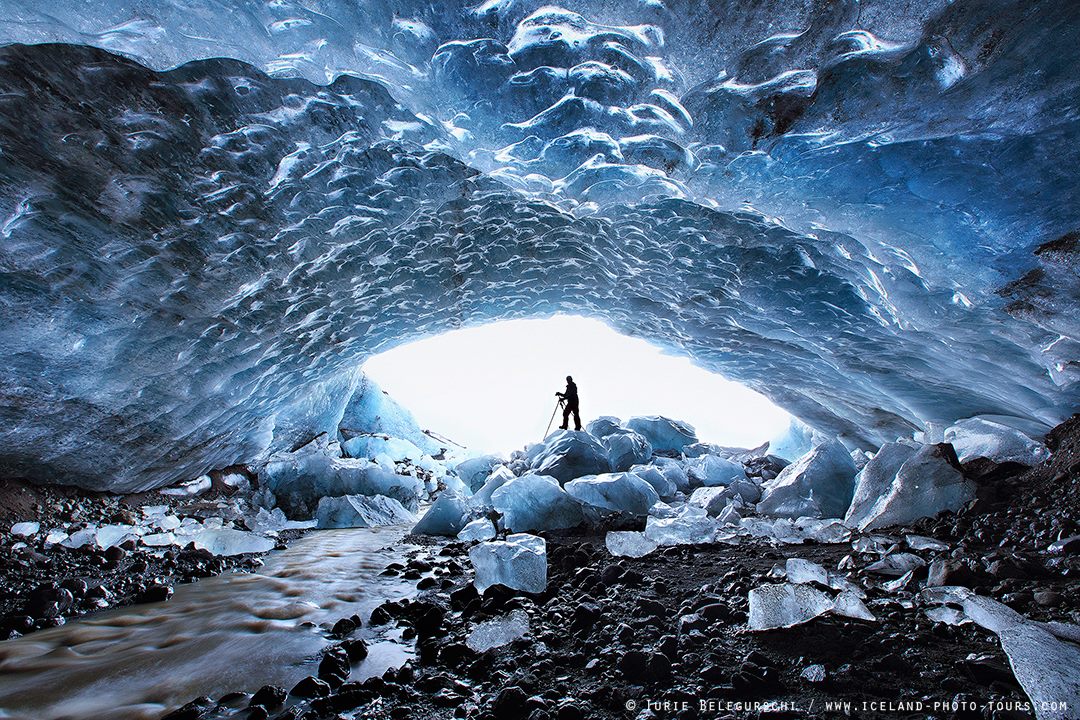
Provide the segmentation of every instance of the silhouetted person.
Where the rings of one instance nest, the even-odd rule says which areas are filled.
[[[581,431],[582,427],[579,412],[579,401],[577,387],[573,381],[571,376],[566,377],[567,384],[565,392],[555,394],[564,401],[563,414],[563,421],[560,429],[568,429],[569,415],[573,413],[575,424],[575,430]]]

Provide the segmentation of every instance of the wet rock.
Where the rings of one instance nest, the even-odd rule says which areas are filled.
[[[206,715],[215,708],[216,703],[208,697],[203,696],[188,703],[163,717],[162,720],[198,720]]]
[[[283,706],[287,697],[287,693],[284,688],[270,685],[266,685],[261,688],[253,695],[249,704],[251,706],[260,706],[271,709]]]
[[[492,707],[493,716],[497,720],[517,720],[527,717],[525,706],[529,695],[519,686],[509,686],[501,690],[496,697]]]
[[[986,584],[986,577],[972,570],[967,564],[959,560],[938,558],[930,564],[926,583],[928,587],[959,585],[966,587],[976,587]]]
[[[343,638],[353,633],[358,628],[355,622],[349,618],[342,618],[335,623],[331,630],[331,636],[338,638]]]
[[[324,697],[330,694],[331,690],[330,685],[326,682],[313,676],[308,676],[300,681],[289,691],[289,695],[294,697],[306,699],[320,697]]]
[[[70,590],[59,587],[54,583],[40,585],[30,593],[27,604],[27,609],[32,616],[39,618],[55,618],[61,616],[70,609],[74,599]]]
[[[152,584],[136,598],[136,602],[143,603],[163,602],[167,601],[172,597],[174,590],[172,586],[161,584]]]
[[[343,648],[333,647],[327,650],[320,663],[318,670],[318,678],[326,682],[331,688],[339,687],[348,679],[351,669],[350,661],[347,653]]]

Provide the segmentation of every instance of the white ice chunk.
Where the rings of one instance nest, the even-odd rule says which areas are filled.
[[[271,551],[275,546],[275,541],[246,531],[228,528],[206,530],[196,535],[194,541],[196,548],[206,550],[215,555],[230,556],[248,553],[261,553]]]
[[[949,549],[948,544],[929,537],[914,534],[904,536],[904,540],[910,549],[917,551],[945,551]]]
[[[834,603],[828,594],[809,585],[786,583],[782,584],[768,584],[749,590],[749,614],[748,625],[751,630],[763,630],[788,627],[804,623],[833,609]]]
[[[193,480],[182,483],[174,487],[170,487],[160,490],[161,495],[184,497],[190,497],[200,495],[211,489],[212,483],[211,478],[207,475],[203,475]]]
[[[88,544],[95,542],[97,531],[97,525],[90,525],[73,533],[67,538],[59,542],[62,546],[73,549],[81,548]]]
[[[976,457],[984,457],[999,463],[1013,462],[1031,466],[1037,465],[1050,457],[1050,452],[1043,444],[1032,439],[1018,430],[998,423],[978,418],[971,418],[958,422],[945,430],[944,440],[952,444],[961,462],[965,462]]]
[[[675,493],[677,489],[675,483],[664,474],[658,467],[651,465],[635,465],[630,468],[630,472],[636,475],[651,485],[661,499],[671,498]]]
[[[489,540],[495,538],[497,534],[494,524],[488,518],[478,518],[466,524],[462,530],[457,534],[457,539],[464,542],[476,542]]]
[[[477,508],[488,508],[492,507],[492,495],[494,491],[501,487],[507,482],[514,479],[515,475],[511,470],[504,466],[500,465],[491,472],[483,482],[482,486],[474,492],[470,500],[470,504]]]
[[[320,500],[316,513],[316,527],[321,529],[336,528],[373,527],[415,522],[415,515],[403,506],[396,499],[380,495],[369,496],[363,495],[345,495],[338,497],[325,497]]]
[[[177,541],[174,533],[169,532],[148,534],[141,537],[141,541],[145,546],[155,547],[176,545]]]
[[[546,544],[542,537],[519,533],[510,535],[503,541],[494,541],[481,543],[471,548],[469,554],[475,570],[474,586],[481,594],[490,586],[497,584],[531,593],[541,593],[547,586],[547,569]]]
[[[652,552],[658,547],[657,543],[646,536],[643,532],[631,531],[611,531],[606,534],[605,543],[606,547],[612,555],[636,558],[645,556]]]
[[[872,529],[910,523],[920,518],[933,516],[945,510],[957,511],[975,497],[975,484],[968,480],[946,460],[942,447],[938,445],[924,445],[907,460],[896,474],[888,491],[876,500],[859,523],[860,529]]]
[[[660,501],[659,496],[650,484],[634,474],[624,472],[600,474],[594,477],[583,477],[567,483],[564,488],[567,494],[589,507],[635,516],[646,516],[651,506]]]
[[[21,537],[28,538],[33,536],[39,532],[40,528],[40,522],[18,522],[11,526],[11,534],[16,537]]]
[[[789,584],[768,584],[751,589],[749,595],[749,626],[751,630],[762,630],[789,627],[803,623],[830,612],[848,617],[872,621],[877,619],[855,593],[841,592],[833,599],[828,593],[806,584]]]
[[[707,543],[712,542],[719,526],[718,521],[708,516],[703,508],[686,504],[675,518],[662,518],[648,516],[644,533],[646,537],[661,546]]]
[[[609,463],[612,470],[619,472],[627,471],[634,465],[646,463],[652,455],[652,446],[644,436],[632,431],[625,431],[608,434],[601,442],[606,451]]]
[[[589,422],[586,426],[586,431],[598,439],[602,440],[609,435],[613,433],[623,431],[619,418],[612,416],[601,416]]]
[[[517,609],[503,616],[479,623],[467,636],[466,645],[475,652],[481,653],[493,648],[508,644],[526,635],[529,630],[529,621],[528,616],[523,610]]]
[[[707,454],[693,460],[688,465],[688,471],[691,486],[699,485],[704,486],[727,486],[737,481],[747,479],[743,465],[739,463],[714,455]]]
[[[899,552],[888,555],[864,568],[868,572],[886,576],[899,577],[910,571],[926,565],[925,561],[918,556],[910,553]]]
[[[177,529],[181,524],[181,519],[174,515],[164,515],[154,520],[151,525],[156,528],[165,531],[169,531]]]
[[[961,610],[947,606],[937,606],[924,609],[924,612],[927,617],[934,622],[943,623],[949,625],[962,625],[972,622]]]
[[[947,603],[960,606],[966,616],[982,627],[997,635],[1017,680],[1028,696],[1038,720],[1069,720],[1076,717],[1076,709],[1080,707],[1080,646],[1060,639],[1042,623],[1033,622],[1009,607],[988,597],[977,595],[969,589],[960,587],[945,587],[922,592],[921,598],[932,603]]]
[[[659,469],[667,479],[671,481],[679,491],[689,492],[689,477],[684,463],[676,459],[664,457],[657,457],[653,459],[652,464]]]
[[[559,529],[574,527],[583,521],[580,504],[561,487],[556,479],[542,475],[530,474],[510,480],[492,493],[492,506],[501,514],[504,527],[514,532]]]
[[[680,452],[688,445],[698,442],[694,428],[686,423],[660,416],[641,416],[632,417],[625,426],[646,438],[652,446],[654,451],[661,451]]]
[[[141,533],[136,526],[124,524],[112,524],[99,527],[95,534],[95,543],[101,548],[106,548],[119,545],[129,540],[137,540]]]
[[[893,442],[883,444],[877,453],[856,475],[852,501],[844,518],[845,524],[854,528],[867,519],[870,510],[881,497],[889,493],[894,478],[902,466],[915,452],[915,448],[907,444]]]
[[[583,431],[564,430],[555,433],[545,440],[544,448],[532,459],[531,467],[537,474],[553,477],[562,483],[581,477],[609,472],[610,466],[605,448],[594,437]]]
[[[842,517],[849,507],[852,497],[856,469],[850,455],[838,440],[832,439],[819,445],[794,463],[784,468],[776,478],[763,484],[763,499],[757,504],[760,513],[781,517]]]
[[[457,494],[448,491],[442,493],[439,498],[435,501],[412,530],[412,534],[443,536],[451,537],[457,535],[467,524],[471,511],[467,501]]]
[[[829,586],[829,573],[824,567],[811,561],[800,558],[788,558],[785,565],[786,577],[789,582],[797,584],[811,584],[815,583],[825,586]]]

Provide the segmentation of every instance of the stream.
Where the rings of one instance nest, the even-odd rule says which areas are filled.
[[[100,720],[155,720],[167,711],[202,695],[215,698],[234,690],[253,692],[267,683],[290,689],[300,679],[316,673],[320,652],[329,642],[320,626],[357,613],[364,619],[365,627],[356,634],[370,643],[370,656],[354,666],[352,680],[377,675],[411,657],[411,647],[388,628],[370,629],[366,624],[371,611],[385,600],[411,596],[416,592],[412,582],[379,574],[389,562],[401,562],[412,546],[401,543],[408,526],[316,531],[296,540],[288,549],[268,554],[258,573],[228,573],[177,587],[171,601],[106,610],[65,625],[0,643],[0,717],[39,720],[94,717]]]

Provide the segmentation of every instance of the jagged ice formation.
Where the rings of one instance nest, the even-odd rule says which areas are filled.
[[[648,338],[762,392],[814,427],[864,448],[973,415],[996,415],[1046,427],[1077,407],[1080,292],[1074,189],[1079,158],[1080,10],[1073,2],[670,3],[570,3],[560,7],[510,0],[483,3],[353,2],[242,4],[207,1],[128,3],[10,2],[0,52],[0,344],[6,361],[0,373],[0,462],[5,473],[123,491],[158,486],[238,462],[254,462],[336,427],[348,410],[373,392],[357,369],[370,354],[432,332],[500,319],[566,312],[601,318],[622,332]]]

